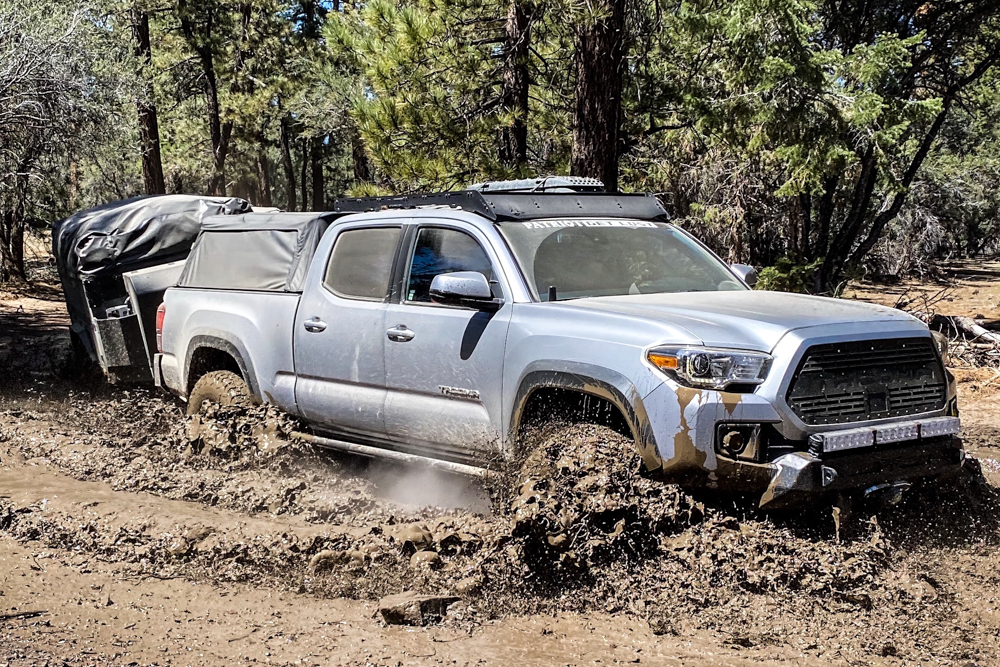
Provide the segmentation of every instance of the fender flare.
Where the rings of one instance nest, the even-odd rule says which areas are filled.
[[[657,448],[653,429],[638,390],[627,377],[613,370],[594,365],[575,362],[553,361],[548,363],[535,362],[521,375],[512,408],[508,441],[513,442],[520,427],[525,407],[532,394],[542,388],[560,388],[594,396],[608,401],[620,410],[629,426],[636,444],[636,449],[648,471],[653,472],[662,469],[662,461]]]
[[[259,386],[250,357],[240,342],[231,340],[226,334],[220,332],[216,334],[203,334],[192,336],[188,343],[183,370],[184,387],[188,387],[191,360],[197,350],[203,348],[210,348],[224,352],[235,359],[242,375],[255,399],[261,400]]]

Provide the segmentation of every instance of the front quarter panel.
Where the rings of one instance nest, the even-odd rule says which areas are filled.
[[[652,416],[646,413],[643,399],[664,382],[664,378],[644,362],[645,349],[653,342],[669,342],[677,344],[701,344],[699,340],[683,329],[659,322],[590,310],[574,308],[571,304],[534,303],[530,304],[515,304],[508,336],[504,376],[504,417],[503,432],[512,435],[518,427],[519,411],[531,391],[538,386],[556,386],[575,389],[610,400],[620,408],[630,422],[646,467],[652,470],[660,467],[656,441],[651,426]]]

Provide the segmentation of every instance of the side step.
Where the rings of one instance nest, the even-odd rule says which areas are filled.
[[[413,454],[409,454],[393,450],[359,444],[298,432],[292,432],[292,436],[322,447],[371,458],[379,458],[409,465],[417,465],[456,474],[480,478],[487,477],[490,473],[487,469]]]

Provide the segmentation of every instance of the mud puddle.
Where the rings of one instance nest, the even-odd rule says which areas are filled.
[[[554,432],[519,469],[509,472],[507,494],[492,513],[398,503],[385,496],[389,480],[373,480],[358,462],[329,456],[287,437],[296,425],[271,409],[220,411],[202,418],[184,419],[177,405],[151,393],[131,391],[108,402],[80,394],[29,409],[7,406],[0,432],[8,474],[23,477],[42,470],[51,481],[0,500],[0,531],[18,542],[76,554],[81,570],[114,565],[129,577],[180,578],[217,585],[249,585],[322,599],[357,599],[371,603],[400,590],[459,597],[439,626],[468,632],[499,619],[566,613],[619,615],[643,624],[656,637],[675,639],[701,632],[715,633],[727,645],[748,650],[795,649],[800,655],[902,664],[932,659],[944,664],[993,663],[1000,621],[992,612],[998,586],[998,503],[995,491],[974,467],[941,489],[915,491],[896,509],[856,520],[838,542],[831,516],[822,512],[793,519],[762,516],[742,507],[710,505],[678,488],[643,478],[629,442],[605,428],[580,426]],[[136,516],[88,503],[58,486],[66,474],[81,483],[97,482],[113,496],[154,497]],[[480,501],[482,490],[453,491]]]
[[[977,458],[963,474],[939,487],[914,490],[900,505],[875,515],[859,514],[838,536],[828,510],[771,518],[744,507],[642,478],[630,444],[608,430],[585,426],[550,432],[524,464],[503,472],[499,487],[484,489],[323,454],[288,437],[295,424],[272,409],[217,412],[192,421],[164,394],[62,380],[61,333],[46,330],[33,340],[26,324],[27,355],[0,382],[0,548],[5,560],[0,602],[13,616],[0,627],[21,661],[67,660],[72,664],[106,664],[110,655],[146,664],[211,664],[239,659],[322,665],[334,657],[345,664],[474,664],[485,655],[507,665],[634,661],[667,664],[740,664],[770,660],[801,663],[991,665],[1000,658],[1000,510],[995,419],[970,420],[969,441]],[[402,591],[458,598],[440,621],[420,630],[385,627],[377,600]],[[53,627],[45,617],[19,618],[17,612],[51,611]],[[964,412],[991,409],[984,400]]]

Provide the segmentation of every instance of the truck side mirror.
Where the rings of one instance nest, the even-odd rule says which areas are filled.
[[[751,266],[743,264],[732,264],[731,269],[751,288],[755,286],[758,280],[758,275],[756,270]]]
[[[475,271],[464,271],[436,275],[433,279],[430,288],[430,295],[433,302],[444,305],[461,306],[475,308],[482,310],[496,310],[503,304],[502,299],[494,299],[489,282],[483,274]]]

